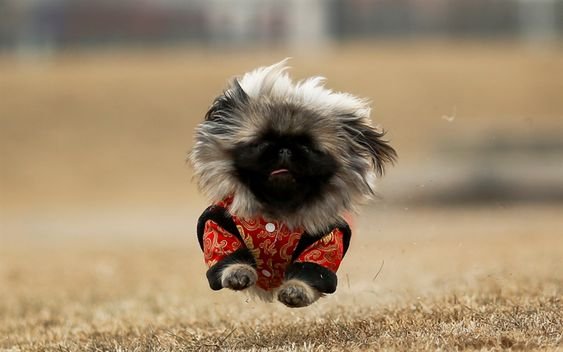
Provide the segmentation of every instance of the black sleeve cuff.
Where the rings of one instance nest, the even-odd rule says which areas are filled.
[[[304,262],[298,262],[290,264],[285,274],[285,280],[296,279],[303,281],[312,287],[323,293],[329,294],[335,292],[337,285],[337,277],[335,273],[324,267],[316,263]]]
[[[217,263],[208,269],[206,274],[211,290],[218,290],[222,289],[221,276],[222,270],[228,266],[228,265],[238,263],[251,265],[256,269],[256,263],[254,258],[252,254],[248,248],[241,248],[227,256]]]

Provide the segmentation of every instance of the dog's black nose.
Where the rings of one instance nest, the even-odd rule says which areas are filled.
[[[292,154],[291,150],[287,148],[281,148],[279,151],[280,158],[283,160],[288,160],[291,158]]]

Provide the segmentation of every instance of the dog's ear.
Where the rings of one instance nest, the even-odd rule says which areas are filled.
[[[221,95],[216,98],[205,116],[205,121],[210,121],[221,120],[225,121],[232,117],[234,111],[247,103],[249,99],[248,95],[241,87],[237,79],[233,79],[228,89]]]
[[[370,126],[365,126],[358,139],[359,143],[366,148],[371,155],[375,163],[377,174],[381,176],[384,172],[387,164],[393,164],[397,158],[397,154],[394,148],[390,146],[389,142],[383,139],[385,131],[378,132]]]
[[[397,154],[394,148],[390,146],[389,142],[383,139],[385,132],[383,131],[379,132],[373,127],[361,119],[348,119],[347,123],[343,124],[345,129],[352,141],[352,145],[355,144],[361,148],[363,152],[370,156],[374,162],[374,166],[378,175],[380,176],[384,173],[386,165],[390,163],[393,164],[397,158]]]

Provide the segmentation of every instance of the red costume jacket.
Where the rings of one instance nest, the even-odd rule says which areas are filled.
[[[222,288],[220,277],[221,271],[227,264],[245,262],[254,266],[258,275],[257,286],[267,291],[279,287],[284,279],[299,278],[307,282],[323,293],[332,293],[336,288],[336,272],[347,250],[351,234],[349,226],[344,222],[330,227],[326,233],[318,234],[310,234],[300,229],[290,229],[283,223],[276,221],[268,221],[262,218],[245,219],[232,215],[227,211],[231,201],[228,199],[210,206],[201,216],[198,222],[198,241],[204,253],[204,259],[209,268],[207,275],[211,288],[217,290]]]

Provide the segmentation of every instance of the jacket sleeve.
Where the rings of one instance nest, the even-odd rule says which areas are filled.
[[[337,282],[337,278],[336,273],[345,254],[349,244],[351,232],[347,226],[342,228],[336,228],[326,235],[309,244],[303,251],[298,254],[294,261],[288,268],[285,275],[286,280],[294,279],[298,279],[306,282],[313,287],[323,293],[332,293],[336,290]]]
[[[200,217],[198,221],[197,230],[198,241],[204,254],[204,260],[209,269],[206,274],[211,289],[218,290],[222,289],[221,276],[222,270],[227,266],[234,263],[246,263],[255,266],[255,260],[251,253],[246,247],[232,218],[225,208],[215,205],[207,209]]]
[[[243,245],[241,241],[234,235],[228,232],[213,220],[207,220],[204,227],[203,236],[203,246],[204,260],[208,267],[212,267],[217,263],[241,248]]]
[[[309,246],[296,258],[295,262],[303,262],[314,263],[328,269],[333,272],[337,271],[344,256],[345,251],[344,247],[344,234],[340,229],[336,228],[331,232]]]

